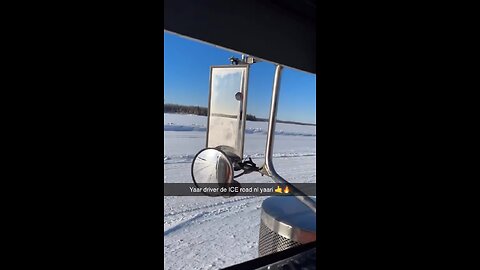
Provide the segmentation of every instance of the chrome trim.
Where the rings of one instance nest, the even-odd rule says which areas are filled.
[[[243,159],[244,147],[245,132],[246,126],[247,111],[248,89],[248,85],[249,73],[250,65],[247,65],[246,68],[244,79],[243,91],[242,92],[243,96],[242,103],[242,113],[241,117],[243,117],[242,120],[240,130],[242,131],[241,134],[241,140],[240,137],[239,138],[240,153],[241,153],[240,159]]]
[[[301,244],[305,244],[316,240],[316,232],[312,232],[293,227],[283,222],[276,220],[262,209],[261,214],[261,221],[267,228],[276,233],[286,238]]]
[[[274,81],[273,86],[269,120],[268,127],[265,157],[265,163],[262,167],[260,171],[261,173],[269,176],[276,182],[280,184],[287,184],[291,188],[292,194],[295,194],[297,199],[309,207],[312,211],[316,213],[316,202],[311,198],[299,190],[294,186],[280,176],[274,169],[272,156],[273,156],[274,137],[276,121],[278,102],[280,87],[281,71],[282,73],[283,66],[277,64],[275,71]]]

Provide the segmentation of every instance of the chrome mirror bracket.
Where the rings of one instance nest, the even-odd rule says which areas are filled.
[[[316,202],[311,198],[291,184],[283,178],[276,172],[274,168],[272,159],[273,153],[274,137],[276,120],[278,103],[280,84],[281,73],[283,68],[280,64],[276,66],[272,92],[272,96],[268,126],[267,138],[265,154],[265,162],[259,171],[263,175],[267,175],[271,177],[274,181],[280,184],[287,184],[291,187],[292,193],[296,195],[296,198],[307,206],[316,214]]]

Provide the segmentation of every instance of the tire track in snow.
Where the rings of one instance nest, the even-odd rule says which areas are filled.
[[[259,199],[254,201],[248,201],[240,204],[236,204],[218,208],[207,211],[203,211],[202,213],[191,216],[181,216],[181,217],[168,220],[164,220],[164,225],[169,225],[180,222],[185,225],[181,226],[185,228],[186,223],[191,223],[192,219],[197,220],[199,215],[203,218],[194,223],[197,224],[201,224],[213,220],[218,219],[219,215],[225,214],[225,218],[226,217],[237,214],[241,212],[246,208],[251,207],[253,211],[257,211],[261,208],[258,205],[254,208],[252,204],[256,204],[262,202],[263,198],[256,197]],[[223,206],[226,204],[220,204],[217,206]],[[185,223],[181,221],[188,219]],[[243,200],[238,200],[234,202],[242,201]]]
[[[186,227],[192,225],[198,225],[218,219],[221,215],[225,214],[226,216],[230,216],[241,212],[251,204],[247,203],[241,203],[243,204],[232,205],[225,207],[202,212],[193,216],[187,217],[184,216],[178,219],[171,220],[167,222],[164,222],[164,225],[169,225],[173,223],[176,223],[185,219],[185,218],[189,218],[185,221],[181,222],[174,226],[168,229],[164,232],[164,236],[168,235],[168,234],[181,228]]]
[[[195,155],[191,154],[192,155],[179,155],[165,156],[164,154],[164,165],[182,164],[186,163],[190,163],[192,162]],[[316,153],[275,153],[273,156],[274,159],[284,159],[308,157],[316,157]],[[260,153],[252,153],[254,154],[245,155],[244,159],[245,158],[249,157],[253,159],[260,159],[264,158],[264,154]]]
[[[205,211],[204,213],[199,214],[193,217],[186,221],[176,225],[171,228],[170,228],[165,231],[164,232],[164,236],[166,236],[171,233],[186,226],[190,225],[190,223],[191,223],[197,219],[198,219],[205,215]]]
[[[194,208],[187,209],[178,211],[175,212],[175,211],[165,214],[164,217],[174,216],[180,214],[192,212],[200,210],[209,208],[233,203],[246,200],[250,200],[256,198],[258,198],[254,196],[247,196],[249,197],[239,198],[235,199],[224,202],[219,202]]]

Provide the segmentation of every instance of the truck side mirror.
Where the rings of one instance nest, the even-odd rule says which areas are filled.
[[[227,148],[226,154],[232,159],[242,159],[243,155],[245,128],[246,120],[247,96],[249,65],[231,65],[229,66],[212,66],[210,74],[210,90],[209,94],[207,134],[206,147],[211,148],[222,147],[222,150]]]
[[[227,188],[233,184],[234,171],[232,163],[227,155],[221,150],[213,148],[205,148],[198,153],[194,158],[191,169],[192,178],[196,186],[200,188],[211,187],[211,188],[218,187],[227,187]],[[211,193],[203,192],[207,195],[212,196],[217,196],[218,192]]]

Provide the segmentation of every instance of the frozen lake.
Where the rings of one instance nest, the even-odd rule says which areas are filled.
[[[175,270],[184,269],[218,269],[256,258],[257,254],[261,203],[267,197],[234,197],[230,198],[216,197],[189,197],[172,196],[164,198],[164,252],[165,269]],[[164,114],[164,183],[191,183],[190,167],[192,159],[198,151],[205,147],[207,118],[203,116],[171,114]],[[274,162],[277,172],[290,182],[316,182],[316,127],[290,124],[279,123],[276,127],[274,154]],[[263,154],[265,149],[266,139],[267,122],[253,122],[247,121],[244,152],[245,156],[250,156],[259,168],[263,163]],[[241,183],[246,182],[274,183],[271,179],[258,173],[252,173],[235,179]]]

